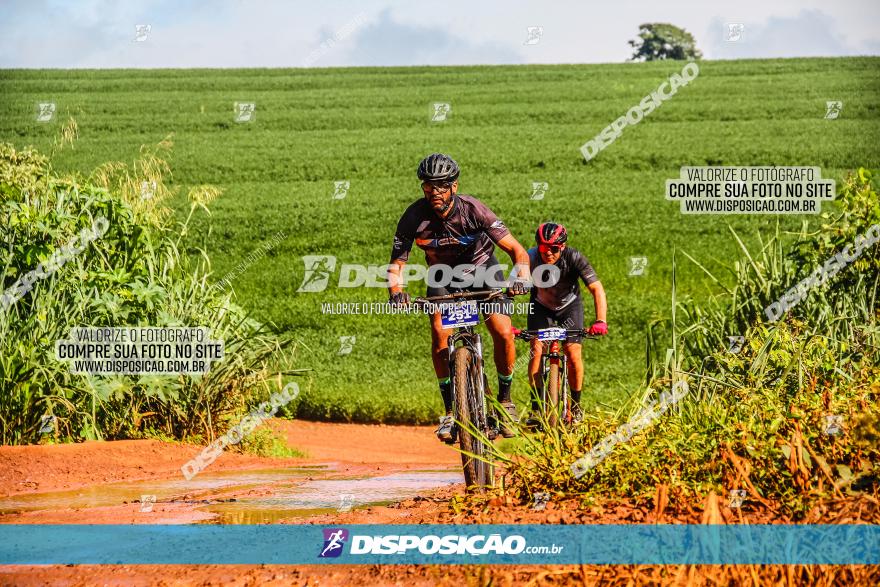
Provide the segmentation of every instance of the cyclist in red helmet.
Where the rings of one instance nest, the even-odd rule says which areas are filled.
[[[558,277],[552,279],[553,285],[541,287],[537,277],[531,291],[532,310],[528,317],[528,330],[536,330],[557,326],[569,329],[584,329],[584,311],[579,281],[583,281],[593,297],[596,318],[589,330],[589,335],[606,335],[608,331],[606,320],[607,303],[604,289],[589,261],[580,251],[567,245],[568,232],[561,224],[546,222],[538,227],[535,237],[537,246],[528,250],[532,273],[542,264],[550,264],[559,269]],[[582,417],[580,402],[584,375],[581,351],[582,336],[571,336],[562,344],[570,367],[567,372],[572,401],[572,416],[575,421],[580,421]],[[537,392],[542,341],[532,340],[529,368],[529,381],[532,392],[532,413],[526,422],[527,426],[537,426],[539,422],[537,415],[540,409]]]
[[[399,220],[394,238],[389,267],[390,301],[395,304],[409,304],[409,295],[399,283],[413,244],[423,249],[429,267],[444,264],[451,267],[465,268],[468,274],[489,276],[495,284],[507,281],[493,251],[496,245],[515,262],[516,274],[508,290],[511,295],[526,295],[530,286],[529,260],[525,249],[513,236],[502,221],[484,203],[472,196],[458,193],[459,166],[451,157],[437,152],[423,159],[416,172],[422,183],[423,196],[410,205]],[[478,304],[494,342],[494,360],[498,375],[498,400],[513,422],[517,422],[516,408],[511,399],[512,367],[515,362],[515,348],[509,309],[493,308]],[[448,339],[452,330],[442,328],[440,313],[431,315],[432,359],[445,409],[436,434],[442,442],[453,443],[453,397],[448,362]],[[487,284],[458,287],[453,284],[432,286],[429,282],[426,295],[430,297],[460,291],[473,291],[491,289]],[[503,437],[513,437],[516,431],[502,418],[493,416]]]

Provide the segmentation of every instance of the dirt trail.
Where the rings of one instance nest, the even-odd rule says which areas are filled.
[[[108,483],[168,478],[181,476],[180,467],[200,452],[203,447],[152,440],[128,440],[56,445],[0,446],[0,497],[31,493],[74,489]],[[381,472],[422,468],[452,468],[460,463],[458,452],[436,441],[432,427],[344,424],[273,420],[270,425],[286,437],[290,445],[307,453],[307,458],[262,458],[225,451],[210,467],[210,472],[334,463],[340,470],[355,473]]]
[[[267,565],[33,565],[29,566],[0,566],[0,585],[201,585],[369,585],[373,587],[388,585],[600,585],[829,584],[880,584],[880,567],[785,567],[772,565],[757,567],[633,566],[439,566],[435,565],[303,566]],[[328,474],[375,475],[423,469],[459,471],[459,453],[437,442],[430,427],[378,426],[281,421],[270,424],[286,436],[290,444],[309,453],[306,459],[269,459],[226,453],[210,466],[212,471],[292,468],[310,464],[332,464]],[[196,446],[143,440],[48,446],[0,447],[0,498],[87,487],[114,482],[180,478],[180,466],[202,449]],[[499,497],[472,511],[456,512],[450,506],[450,498],[464,490],[461,484],[434,490],[385,506],[360,507],[345,513],[331,513],[283,519],[279,522],[336,525],[364,523],[536,523],[588,524],[605,523],[700,523],[705,517],[704,504],[676,512],[616,499],[584,509],[576,498],[549,502],[543,511]],[[203,520],[191,504],[157,503],[154,516],[137,515],[137,503],[98,508],[67,509],[0,516],[0,523],[185,523]],[[880,507],[875,501],[850,499],[817,512],[817,521],[878,523]],[[786,523],[768,511],[734,510],[721,506],[718,523]],[[273,487],[248,488],[245,493],[272,493]]]

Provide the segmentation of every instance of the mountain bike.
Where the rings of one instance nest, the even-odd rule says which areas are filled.
[[[600,337],[589,335],[588,330],[578,329],[567,329],[559,327],[553,327],[537,330],[526,330],[512,329],[516,338],[526,341],[537,339],[543,342],[539,371],[540,376],[538,388],[539,402],[545,418],[549,426],[555,427],[560,420],[566,425],[571,425],[572,421],[571,403],[568,383],[566,373],[567,359],[562,349],[562,343],[570,336],[582,335],[585,339],[595,340]]]
[[[480,320],[477,302],[506,298],[501,288],[482,291],[462,292],[413,299],[413,304],[421,307],[436,305],[441,314],[441,325],[455,330],[448,340],[450,378],[452,383],[454,417],[453,438],[457,437],[460,448],[466,486],[489,487],[494,484],[494,467],[488,460],[485,439],[493,440],[498,433],[489,421],[486,403],[488,381],[484,371],[481,336],[473,330]]]

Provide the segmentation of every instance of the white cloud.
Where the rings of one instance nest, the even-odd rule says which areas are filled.
[[[851,54],[867,54],[869,50],[868,46],[861,48],[856,45],[849,45],[844,37],[837,33],[833,16],[818,11],[812,10],[802,12],[792,17],[772,17],[763,23],[741,22],[744,26],[741,38],[736,42],[725,41],[724,34],[728,30],[725,21],[718,19],[713,20],[712,27],[718,33],[711,38],[711,48],[707,53],[713,58],[727,59],[748,58],[797,57],[829,56]]]
[[[448,29],[441,26],[422,26],[397,22],[387,10],[382,12],[377,20],[357,32],[346,54],[346,63],[352,65],[458,65],[520,63],[525,60],[514,49],[495,42],[485,41],[473,36],[463,37],[452,33],[457,29]]]
[[[658,3],[645,0],[621,0],[600,4],[563,0],[550,4],[537,0],[494,1],[446,0],[441,4],[392,0],[343,0],[331,3],[223,0],[145,0],[136,3],[105,0],[81,0],[75,3],[55,0],[0,0],[0,67],[299,67],[334,33],[362,13],[367,24],[321,53],[314,66],[518,63],[573,63],[624,62],[632,53],[627,41],[634,38],[643,22],[670,22],[691,31],[707,58],[880,54],[880,4],[874,0],[839,0],[832,5],[820,0],[741,0],[719,3],[673,0]],[[739,44],[724,42],[724,22],[744,22],[746,35]],[[544,34],[538,45],[524,46],[527,26],[544,26]],[[152,24],[151,34],[145,43],[133,43],[135,24]]]

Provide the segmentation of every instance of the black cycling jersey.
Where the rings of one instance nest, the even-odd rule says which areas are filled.
[[[548,309],[558,311],[564,308],[580,297],[579,278],[587,285],[589,285],[599,280],[589,261],[580,251],[568,245],[562,252],[555,265],[559,270],[559,277],[555,285],[544,287],[533,286],[531,293],[531,302],[536,301]],[[531,270],[533,274],[536,268],[544,263],[536,247],[528,250]]]
[[[399,220],[392,247],[391,262],[398,260],[407,261],[413,242],[424,250],[428,265],[445,264],[453,267],[466,264],[481,265],[487,264],[494,251],[494,244],[510,233],[502,221],[482,202],[470,195],[456,194],[453,198],[453,208],[446,218],[440,218],[426,199],[422,198],[410,205]]]

